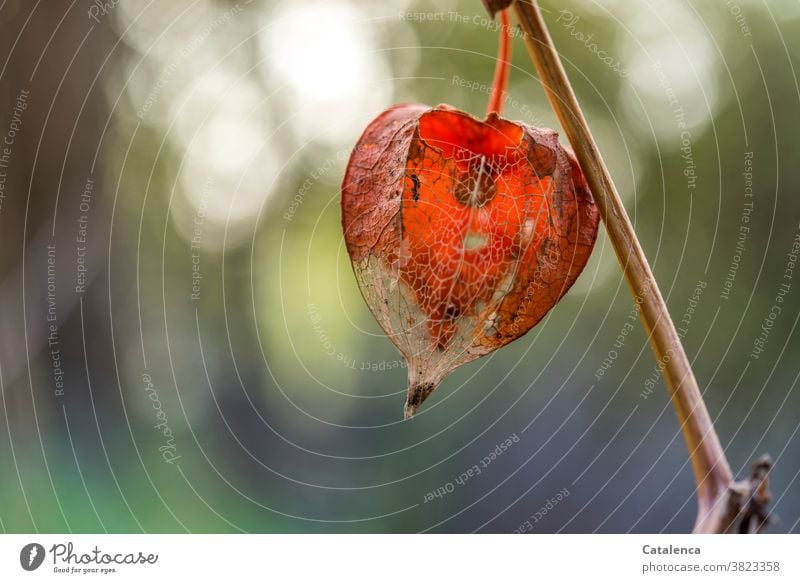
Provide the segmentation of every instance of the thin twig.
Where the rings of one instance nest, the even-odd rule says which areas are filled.
[[[721,532],[733,478],[731,470],[708,413],[689,362],[669,313],[615,186],[599,152],[562,65],[536,1],[516,0],[514,6],[529,52],[551,104],[583,170],[640,313],[679,419],[690,457],[697,485],[698,511],[694,532]]]

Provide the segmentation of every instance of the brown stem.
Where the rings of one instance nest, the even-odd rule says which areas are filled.
[[[674,325],[618,193],[592,136],[535,0],[516,0],[514,5],[530,56],[537,70],[550,102],[570,142],[596,201],[603,221],[641,315],[678,416],[689,453],[697,485],[698,511],[694,532],[720,532],[725,528],[722,524],[733,476]]]
[[[487,108],[487,118],[491,113],[501,114],[509,77],[509,73],[511,53],[511,34],[510,21],[508,10],[502,10],[500,13],[501,22],[498,53],[494,77],[492,85],[492,90]]]

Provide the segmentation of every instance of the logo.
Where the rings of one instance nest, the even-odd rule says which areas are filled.
[[[40,567],[45,558],[45,550],[43,546],[37,543],[29,543],[23,547],[20,553],[20,563],[23,569],[27,571],[33,571]]]

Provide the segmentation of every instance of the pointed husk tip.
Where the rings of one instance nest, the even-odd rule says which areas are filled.
[[[413,417],[417,410],[438,385],[438,382],[425,381],[418,383],[409,383],[404,410],[404,418],[409,419]]]

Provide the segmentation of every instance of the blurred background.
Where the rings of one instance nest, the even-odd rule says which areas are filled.
[[[488,98],[499,32],[478,1],[355,1],[87,0],[37,2],[6,0],[0,4],[0,437],[0,532],[686,532],[695,521],[694,484],[682,436],[620,270],[602,228],[590,264],[562,302],[523,339],[452,374],[411,422],[402,422],[406,367],[361,300],[343,243],[337,192],[350,150],[368,122],[394,102],[446,103],[481,116]],[[796,268],[800,231],[800,5],[795,0],[543,2],[551,32],[680,331],[734,472],[743,477],[760,453],[773,455],[774,532],[800,531],[800,332],[800,268]],[[505,117],[542,127],[557,127],[517,29]]]

